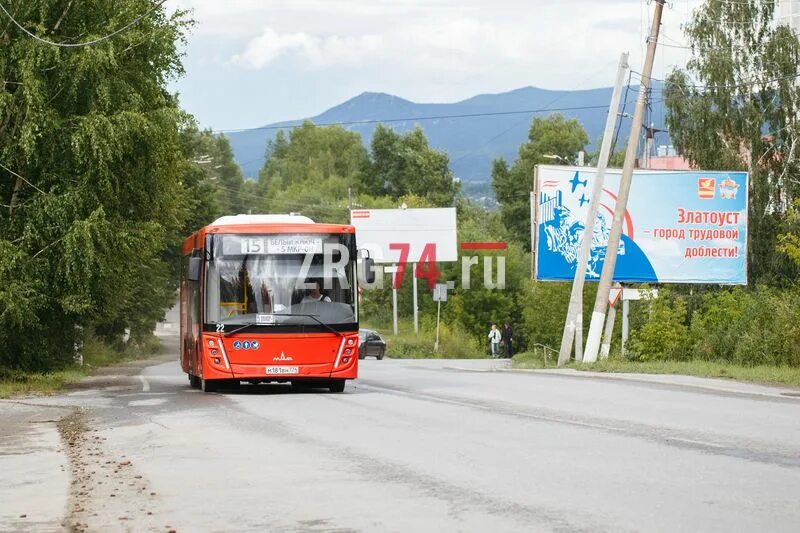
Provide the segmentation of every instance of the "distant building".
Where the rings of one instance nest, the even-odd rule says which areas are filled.
[[[800,0],[779,0],[779,9],[777,10],[778,22],[781,24],[785,24],[789,26],[797,33],[800,29]]]
[[[647,163],[647,168],[655,170],[693,170],[694,168],[688,160],[678,154],[674,146],[670,145],[661,145],[656,148],[656,156],[650,156]]]
[[[662,145],[657,147],[657,157],[661,158],[666,157],[672,157],[677,156],[677,152],[673,145]]]
[[[695,169],[687,159],[679,155],[671,155],[667,156],[651,157],[649,161],[649,169],[658,170],[691,170]]]

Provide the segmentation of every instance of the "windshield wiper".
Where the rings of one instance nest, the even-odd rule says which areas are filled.
[[[252,323],[250,324],[243,325],[233,330],[224,332],[223,337],[227,337],[234,334],[244,330],[252,326],[255,326],[259,324],[257,324]]]
[[[341,337],[345,337],[343,333],[335,329],[329,325],[318,319],[318,315],[304,314],[280,314],[274,316],[289,317],[304,317],[311,318],[321,326],[333,333]],[[239,327],[230,331],[224,333],[224,337],[235,334],[248,328],[254,326],[267,325],[265,324],[250,323]]]
[[[279,316],[307,317],[312,318],[316,322],[323,327],[327,329],[331,332],[341,337],[344,337],[344,334],[338,331],[327,324],[318,319],[318,315],[304,314],[283,314]]]

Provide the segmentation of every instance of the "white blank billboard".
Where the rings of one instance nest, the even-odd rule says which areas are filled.
[[[410,208],[408,209],[360,209],[351,211],[351,224],[355,227],[358,248],[368,250],[377,263],[392,264],[401,262],[401,253],[403,249],[409,250],[408,263],[421,262],[424,251],[434,249],[437,262],[451,262],[458,261],[457,246],[456,208]]]

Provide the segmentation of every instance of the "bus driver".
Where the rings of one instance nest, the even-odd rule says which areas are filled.
[[[321,293],[321,283],[317,280],[313,280],[309,282],[312,286],[308,293],[304,296],[301,302],[303,304],[307,303],[324,302],[331,302],[331,299]]]

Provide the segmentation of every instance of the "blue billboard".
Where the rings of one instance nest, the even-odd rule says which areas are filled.
[[[633,178],[616,265],[614,279],[620,282],[714,284],[747,284],[747,230],[748,174],[743,172],[660,171],[636,170]],[[566,281],[574,278],[585,221],[597,169],[584,167],[538,166],[537,171],[533,227],[535,262],[535,278],[541,280]],[[602,269],[622,171],[610,168],[606,174],[596,222],[592,232],[592,245],[586,280],[599,280]]]

